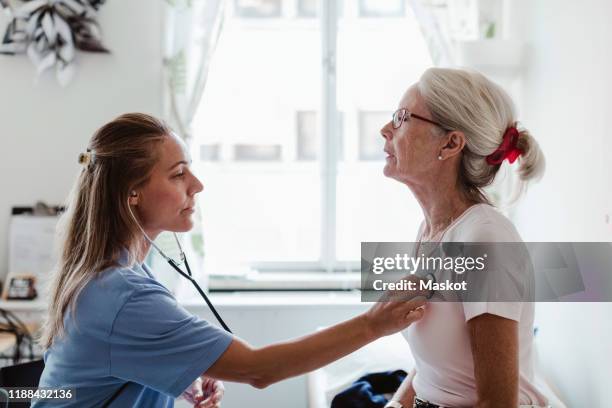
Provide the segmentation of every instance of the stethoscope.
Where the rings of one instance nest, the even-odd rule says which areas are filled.
[[[190,281],[194,285],[201,296],[205,301],[217,320],[227,332],[232,333],[232,332],[223,320],[205,293],[194,279],[188,262],[185,254],[176,233],[172,232],[180,252],[180,256],[181,262],[177,262],[168,256],[142,231],[146,239],[167,262],[174,269],[181,275]],[[183,271],[180,267],[181,264],[185,265],[187,272]]]
[[[181,275],[187,279],[193,284],[212,312],[217,320],[227,332],[232,333],[232,332],[223,320],[205,293],[193,278],[191,270],[185,254],[176,233],[172,232],[180,252],[181,262],[177,262],[165,254],[148,236],[140,224],[132,211],[128,201],[128,209],[133,219],[145,238],[168,263],[173,268]],[[180,267],[181,264],[185,265],[187,272],[183,271]],[[136,193],[132,192],[132,196]]]
[[[187,279],[193,284],[212,312],[217,320],[227,332],[232,333],[232,332],[223,320],[205,293],[193,278],[191,270],[185,254],[176,233],[172,232],[180,252],[181,262],[179,263],[165,254],[148,236],[132,212],[128,204],[128,208],[135,222],[145,238],[168,263],[174,269],[181,275]],[[181,264],[185,265],[187,272],[183,271],[180,267]]]

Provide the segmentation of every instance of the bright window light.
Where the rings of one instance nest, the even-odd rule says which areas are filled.
[[[377,7],[380,15],[396,9],[379,1],[347,0],[338,5],[337,30],[322,29],[321,2],[301,0],[265,1],[236,0],[229,9],[210,69],[206,88],[195,120],[194,167],[205,185],[200,200],[203,211],[205,256],[208,273],[234,273],[261,263],[284,265],[288,271],[328,262],[322,269],[330,270],[330,265],[360,261],[360,241],[409,241],[414,239],[422,214],[406,186],[383,177],[384,156],[382,149],[385,143],[378,131],[389,119],[403,93],[432,62],[415,18],[402,0],[402,14],[368,20],[360,15],[365,7]],[[334,126],[325,127],[324,100],[327,71],[322,70],[322,35],[335,32],[336,47],[336,74]],[[336,143],[338,153],[331,172],[322,152],[331,143]],[[325,200],[329,176],[335,179],[335,200]],[[274,19],[253,18],[293,9]],[[333,259],[322,260],[324,254],[333,254]],[[320,18],[294,18],[315,14]],[[325,204],[336,201],[333,209]],[[328,235],[329,225],[333,226],[333,233]]]

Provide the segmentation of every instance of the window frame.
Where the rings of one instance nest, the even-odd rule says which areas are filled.
[[[322,206],[320,259],[321,267],[327,272],[333,272],[336,267],[336,233],[337,229],[336,212],[337,169],[339,152],[340,119],[337,107],[337,41],[339,20],[338,11],[338,0],[319,1],[319,14],[321,30],[322,85],[321,100],[321,113],[318,117],[319,121],[319,133],[321,150],[320,159],[320,166],[322,174],[321,192]]]
[[[241,277],[235,276],[225,280],[226,274],[215,275],[212,271],[209,286],[211,290],[244,290],[245,282],[254,282],[258,280],[255,276],[266,276],[262,280],[269,283],[269,288],[261,283],[253,283],[253,290],[321,290],[321,274],[334,274],[339,279],[325,280],[330,286],[325,290],[347,290],[359,288],[359,280],[361,265],[360,260],[344,261],[337,259],[337,222],[336,218],[338,165],[345,159],[342,147],[342,123],[344,119],[337,106],[337,55],[338,31],[341,19],[345,11],[341,10],[343,0],[319,0],[317,17],[320,29],[321,53],[321,96],[319,108],[316,116],[319,142],[319,153],[313,161],[300,161],[305,164],[318,163],[321,176],[321,207],[319,260],[307,261],[278,261],[254,262],[249,265],[253,272]],[[294,286],[287,287],[293,280],[286,276],[292,273],[306,273],[312,276],[312,284],[302,281]],[[274,25],[275,18],[246,18],[240,24],[256,25],[260,22]]]
[[[321,204],[322,212],[320,230],[320,243],[319,260],[310,262],[287,262],[279,261],[259,262],[251,264],[252,268],[259,272],[267,273],[274,272],[324,272],[328,273],[337,272],[350,272],[355,273],[360,271],[360,261],[341,261],[336,258],[336,232],[337,228],[336,215],[336,201],[337,167],[342,156],[341,151],[341,133],[342,117],[337,108],[337,83],[336,79],[337,37],[340,13],[340,0],[320,0],[319,5],[319,20],[321,32],[321,83],[322,87],[320,109],[321,114],[317,115],[319,142],[320,149],[318,159],[321,176]]]

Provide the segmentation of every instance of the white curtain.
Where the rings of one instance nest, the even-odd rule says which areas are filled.
[[[210,65],[222,28],[226,0],[165,0],[164,20],[164,80],[165,84],[164,101],[164,117],[176,132],[189,144],[192,140],[191,124],[198,109],[206,84]],[[202,271],[203,261],[203,235],[200,210],[197,206],[194,218],[194,228],[189,232],[181,235],[180,239],[194,275],[205,291],[207,287],[207,275]],[[157,278],[179,298],[199,298],[197,292],[186,279],[181,278],[162,258],[153,254],[151,261],[155,266]],[[156,242],[171,257],[178,260],[179,254],[173,237],[168,233],[162,233]]]
[[[170,123],[187,142],[191,141],[191,124],[198,108],[206,84],[209,68],[222,27],[226,0],[166,0],[165,21],[165,34],[164,55],[165,81],[167,88],[165,105],[166,117]]]
[[[410,4],[414,14],[419,24],[427,45],[434,64],[441,67],[454,67],[455,61],[452,42],[449,34],[447,9],[444,2],[437,2],[438,7],[435,6],[436,2],[420,0],[410,0]]]

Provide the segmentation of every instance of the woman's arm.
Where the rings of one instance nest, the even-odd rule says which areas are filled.
[[[326,329],[301,338],[256,349],[236,337],[225,352],[206,372],[207,376],[223,380],[248,383],[258,388],[264,388],[273,383],[317,369],[351,353],[377,338],[399,331],[422,317],[424,310],[416,308],[424,305],[425,301],[421,297],[406,301],[392,301],[378,302],[366,313]]]
[[[468,321],[468,326],[474,363],[474,370],[478,399],[475,408],[516,408],[518,404],[518,383],[519,379],[518,346],[518,322],[491,314],[482,314]]]
[[[412,382],[414,377],[416,373],[416,369],[412,369],[411,371],[404,380],[394,395],[391,400],[400,402],[403,407],[410,408],[412,407],[414,402],[414,398],[416,394],[412,386]]]

